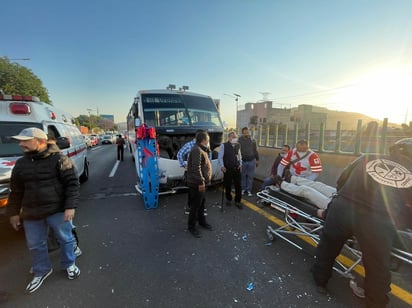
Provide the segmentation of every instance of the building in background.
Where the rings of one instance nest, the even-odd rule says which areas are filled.
[[[106,119],[112,121],[114,124],[114,115],[102,114],[100,114],[100,116],[102,119]]]
[[[319,130],[322,123],[326,130],[335,130],[339,121],[342,129],[349,130],[356,130],[357,122],[360,119],[365,124],[373,121],[380,122],[384,119],[375,119],[359,113],[330,110],[326,108],[307,104],[302,104],[297,107],[291,108],[289,104],[281,104],[268,100],[264,100],[254,103],[246,103],[243,110],[238,110],[237,116],[238,120],[237,128],[248,127],[254,129],[271,127],[271,131],[276,126],[286,129],[291,130],[297,125],[300,129],[304,129],[309,124],[311,130]]]

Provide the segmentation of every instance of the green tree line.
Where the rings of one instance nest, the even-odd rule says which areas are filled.
[[[39,78],[29,69],[17,63],[12,62],[6,57],[0,57],[0,89],[4,94],[15,95],[22,95],[37,96],[41,101],[52,105],[47,89]],[[95,115],[81,115],[75,118],[77,126],[86,126],[90,129],[95,128],[99,128],[106,130],[116,128],[113,122]]]
[[[6,57],[0,57],[0,88],[4,94],[17,95],[26,95],[37,96],[40,100],[49,104],[52,104],[47,89],[43,85],[42,81],[29,69],[17,63],[13,63]]]

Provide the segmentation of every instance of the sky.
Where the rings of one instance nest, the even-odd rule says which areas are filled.
[[[265,98],[274,101],[274,107],[295,107],[301,104],[317,105],[333,110],[360,112],[380,120],[387,118],[393,123],[409,123],[412,119],[412,0],[310,0],[196,0],[88,0],[54,1],[48,0],[2,0],[0,57],[6,57],[28,68],[42,80],[54,105],[77,116],[88,112],[114,115],[116,123],[124,121],[138,91],[144,89],[164,89],[168,84],[187,85],[194,92],[208,95],[221,100],[221,116],[230,128],[235,122],[236,103],[233,93],[239,94],[239,111],[247,102],[256,102]],[[29,61],[17,60],[30,57]]]

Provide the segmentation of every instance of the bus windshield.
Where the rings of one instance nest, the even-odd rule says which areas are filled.
[[[221,127],[222,125],[215,103],[211,98],[207,97],[184,94],[141,94],[142,101],[144,121],[146,125],[155,127],[164,126],[216,126]]]

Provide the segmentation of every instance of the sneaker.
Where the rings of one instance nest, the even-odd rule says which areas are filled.
[[[351,281],[350,279],[350,287],[352,290],[354,295],[358,297],[359,298],[365,298],[365,291],[362,287],[358,286],[356,281],[352,279]]]
[[[280,191],[280,187],[273,185],[266,187],[271,191],[276,191],[276,192]]]
[[[317,292],[320,294],[324,295],[328,294],[328,290],[327,290],[326,286],[321,285],[317,285],[316,288]]]
[[[189,229],[189,232],[196,238],[200,238],[201,236],[200,232],[196,229],[194,227],[193,229]]]
[[[76,257],[78,257],[82,255],[82,252],[80,248],[78,247],[80,246],[76,246],[75,250],[74,248],[74,253]]]
[[[188,215],[190,214],[190,208],[186,207],[185,210],[185,214]]]
[[[200,226],[210,231],[213,231],[213,228],[210,224],[206,223],[204,224],[199,224]]]
[[[247,192],[249,197],[253,196],[253,194],[249,191]]]
[[[76,278],[80,275],[80,269],[74,264],[72,265],[66,269],[67,273],[67,278],[71,280],[75,279]]]
[[[243,209],[243,207],[241,203],[240,202],[236,202],[235,204],[237,208],[238,207],[239,209]]]
[[[241,193],[241,195],[244,195],[245,194],[245,190],[242,190]]]
[[[32,281],[27,285],[25,293],[32,293],[38,289],[42,284],[47,277],[50,276],[53,270],[51,268],[48,272],[41,276],[37,276],[33,277]]]

